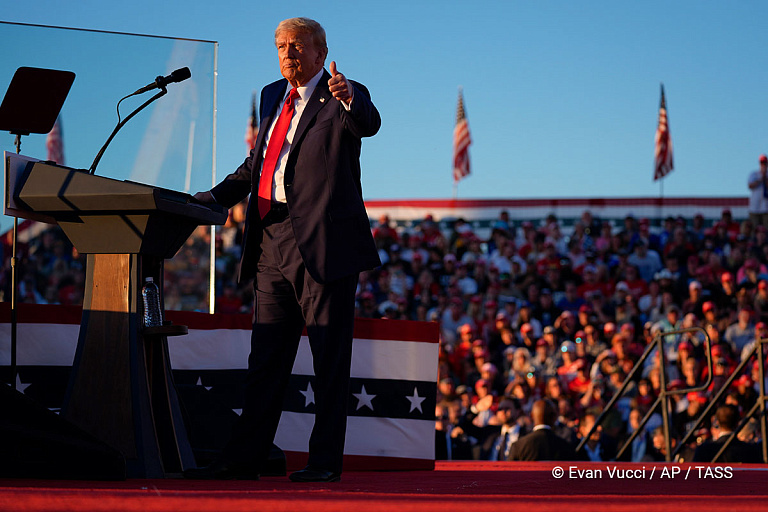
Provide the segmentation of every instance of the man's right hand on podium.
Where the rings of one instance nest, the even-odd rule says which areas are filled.
[[[198,201],[202,203],[215,203],[215,200],[213,196],[210,191],[206,191],[204,192],[198,192],[192,197]]]

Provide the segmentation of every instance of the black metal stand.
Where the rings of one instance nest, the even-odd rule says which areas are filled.
[[[43,134],[50,132],[53,127],[76,75],[72,72],[38,68],[20,67],[16,71],[0,106],[0,131],[8,131],[15,136],[16,153],[20,155],[21,137],[32,133]],[[10,384],[15,390],[17,367],[17,310],[16,305],[17,275],[17,249],[18,217],[14,214],[11,266],[11,368]],[[12,191],[6,190],[5,208]]]

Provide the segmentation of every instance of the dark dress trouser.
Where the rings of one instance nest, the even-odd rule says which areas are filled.
[[[285,211],[276,215],[274,211],[265,216],[260,258],[254,283],[255,295],[255,310],[243,411],[235,426],[232,438],[224,452],[225,459],[261,468],[269,454],[279,422],[286,390],[304,326],[306,327],[312,353],[315,376],[312,385],[315,398],[315,422],[309,442],[309,466],[341,473],[346,428],[354,318],[354,302],[358,273],[324,284],[317,283],[307,272],[294,238],[291,222]]]

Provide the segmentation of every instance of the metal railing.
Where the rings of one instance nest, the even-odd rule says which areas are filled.
[[[747,357],[743,357],[739,364],[728,377],[722,385],[710,399],[707,405],[698,417],[695,423],[683,437],[672,456],[676,455],[689,440],[696,430],[718,404],[723,395],[727,392],[733,382],[751,362],[756,354],[759,368],[759,395],[757,401],[736,427],[729,435],[711,462],[716,462],[744,427],[759,409],[760,413],[762,456],[764,463],[768,463],[768,446],[766,442],[766,435],[767,427],[765,411],[766,397],[764,366],[765,355],[763,349],[763,345],[768,342],[768,338],[757,339]]]
[[[760,414],[762,453],[764,463],[768,463],[768,446],[766,436],[768,429],[766,418],[766,395],[764,369],[765,354],[762,348],[764,344],[768,344],[768,338],[758,339],[748,356],[744,358],[710,399],[708,404],[698,416],[695,422],[672,451],[672,439],[670,433],[670,417],[669,398],[674,395],[705,391],[711,386],[714,377],[710,338],[701,327],[690,328],[662,332],[657,334],[628,374],[618,391],[612,396],[590,430],[582,439],[577,447],[577,451],[581,450],[592,434],[634,381],[637,373],[643,370],[645,361],[656,351],[659,356],[660,390],[659,395],[636,428],[617,453],[616,460],[620,459],[626,450],[643,430],[655,411],[661,406],[662,424],[666,448],[665,455],[666,462],[670,462],[689,441],[691,437],[701,424],[711,413],[730,386],[756,354],[759,367],[760,388],[758,400],[727,439],[711,462],[715,462],[729,446],[738,433],[759,410]],[[699,333],[703,335],[708,372],[706,382],[698,386],[673,390],[667,389],[665,338],[669,336],[679,336],[688,333]]]

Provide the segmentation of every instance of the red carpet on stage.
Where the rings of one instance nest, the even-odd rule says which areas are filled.
[[[0,511],[13,511],[213,511],[217,512],[244,511],[337,511],[341,510],[415,512],[445,512],[449,510],[471,510],[481,512],[513,510],[531,512],[547,510],[574,511],[633,511],[730,510],[742,512],[768,509],[768,468],[760,465],[715,466],[690,464],[677,465],[658,463],[639,464],[587,463],[525,463],[437,462],[435,471],[384,472],[346,472],[339,484],[294,484],[286,478],[265,478],[260,481],[191,481],[178,479],[107,482],[25,480],[0,479]]]

